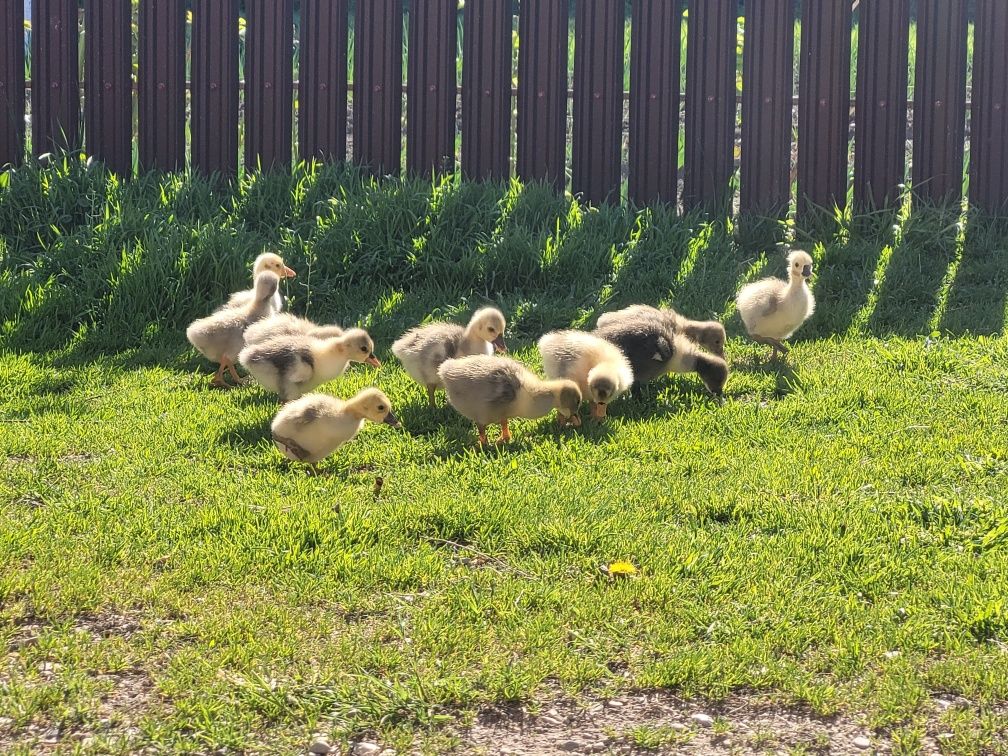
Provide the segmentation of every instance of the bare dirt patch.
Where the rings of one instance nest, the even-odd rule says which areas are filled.
[[[666,692],[639,692],[589,704],[566,701],[554,702],[535,713],[519,707],[489,709],[478,716],[470,729],[461,734],[463,753],[529,756],[533,754],[744,753],[787,753],[794,752],[833,754],[890,753],[891,742],[844,717],[821,717],[810,711],[796,708],[783,708],[767,698],[735,696],[716,703],[686,701]],[[925,743],[925,751],[938,752],[936,742]]]

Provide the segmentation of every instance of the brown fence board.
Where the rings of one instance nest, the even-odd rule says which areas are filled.
[[[399,175],[401,170],[402,132],[402,4],[400,0],[373,0],[365,3],[358,3],[355,18],[355,48],[353,110],[354,128],[353,132],[354,160],[379,175]]]
[[[803,3],[798,118],[798,212],[816,208],[846,207],[848,167],[850,90],[851,0],[817,0]]]
[[[292,153],[293,83],[293,0],[247,0],[247,15],[245,67],[245,164],[247,168],[261,168],[265,170],[290,166]]]
[[[138,118],[139,164],[142,170],[174,171],[183,169],[185,165],[185,0],[142,0],[139,10],[138,93]]]
[[[33,154],[40,155],[55,149],[79,147],[80,97],[78,54],[78,6],[76,0],[34,0],[32,7],[32,138]]]
[[[346,159],[348,89],[347,85],[348,31],[347,0],[302,0],[301,7],[299,90],[299,135],[300,155],[302,159],[342,160]]]
[[[630,74],[628,198],[637,205],[658,202],[675,205],[677,201],[682,9],[680,0],[634,0],[632,11]]]
[[[578,3],[576,7],[575,28],[572,157],[572,191],[593,204],[619,200],[621,173],[624,15],[625,7],[623,0],[595,0],[589,3]]]
[[[725,207],[731,198],[730,180],[734,169],[734,145],[736,102],[736,15],[738,7],[736,0],[706,0],[690,7],[687,43],[687,64],[683,203],[686,208],[704,207],[709,209]]]
[[[522,0],[519,7],[519,34],[517,116],[517,174],[521,179],[546,181],[561,189],[565,184],[568,54],[568,0]]]
[[[977,0],[975,31],[972,97],[970,159],[970,202],[986,211],[999,212],[1008,209],[1008,45],[1004,44],[1008,36],[1008,4],[1001,0]]]
[[[968,29],[966,0],[918,0],[917,49],[914,98],[913,186],[915,196],[929,202],[959,202],[962,198],[966,105],[967,36]],[[1002,45],[1008,41],[1002,37]]]
[[[792,0],[763,0],[747,8],[746,29],[743,64],[740,175],[740,208],[746,212],[777,217],[785,212],[790,202],[790,175],[792,124],[794,50],[794,21]]]
[[[407,166],[410,173],[429,176],[433,172],[451,172],[454,167],[456,125],[457,0],[412,0],[410,6],[407,87]]]
[[[85,46],[85,92],[84,113],[86,146],[88,153],[103,161],[110,170],[121,176],[129,176],[132,172],[132,65],[131,0],[91,0],[84,5]]]
[[[24,156],[24,126],[25,102],[23,0],[0,0],[0,170],[6,165],[19,165]]]
[[[868,210],[894,205],[906,176],[907,103],[909,20],[909,0],[874,0],[859,6],[859,27],[857,85],[855,113],[854,200],[856,208]]]
[[[481,0],[466,5],[464,13],[462,86],[462,171],[466,178],[479,180],[508,178],[509,174],[511,124],[512,0]]]
[[[192,163],[197,170],[205,174],[219,173],[227,177],[234,177],[237,172],[238,132],[238,3],[234,0],[193,0],[192,49],[192,122]]]

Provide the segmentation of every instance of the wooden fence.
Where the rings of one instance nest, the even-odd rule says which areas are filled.
[[[461,172],[473,179],[538,178],[572,190],[594,204],[626,198],[635,203],[680,202],[685,208],[730,206],[737,185],[741,211],[774,215],[791,206],[845,207],[852,178],[854,206],[870,209],[891,202],[909,177],[922,200],[960,202],[966,169],[971,203],[994,212],[1005,208],[1008,196],[1008,1],[977,0],[972,81],[967,82],[967,0],[918,0],[913,101],[908,103],[909,0],[842,0],[803,0],[796,93],[794,0],[747,0],[741,64],[744,86],[737,96],[737,0],[690,2],[686,51],[681,50],[681,0],[631,0],[629,92],[624,92],[624,0],[579,1],[574,16],[573,78],[568,69],[568,0],[520,0],[517,23],[519,48],[513,72],[513,0],[468,0],[460,12],[457,0],[410,0],[405,26],[402,0],[358,0],[353,18],[353,83],[348,82],[349,0],[300,0],[298,81],[293,80],[294,1],[246,0],[244,81],[240,81],[238,0],[192,0],[193,22],[188,36],[184,0],[139,0],[137,70],[132,70],[131,0],[85,0],[84,71],[78,70],[78,0],[33,0],[31,82],[25,82],[22,0],[0,0],[0,164],[18,164],[24,157],[26,97],[30,83],[31,147],[35,155],[66,145],[83,147],[121,175],[140,168],[178,171],[189,160],[197,171],[235,176],[239,167],[239,115],[243,114],[244,164],[283,169],[295,158],[350,159],[381,174],[419,174],[455,169],[457,127],[461,128]],[[852,23],[857,18],[856,95],[850,93]],[[458,13],[462,13],[461,86],[457,83]],[[912,172],[907,176],[908,113],[912,114]],[[970,161],[963,169],[968,120]],[[685,97],[680,92],[682,62],[686,66]],[[409,45],[403,87],[403,42]],[[680,177],[680,123],[684,129]]]

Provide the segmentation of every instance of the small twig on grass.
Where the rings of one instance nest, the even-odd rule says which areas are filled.
[[[514,566],[499,558],[478,550],[473,547],[453,541],[436,537],[429,537],[430,541],[457,549],[469,551],[470,553],[494,563],[501,567],[529,580],[538,580],[538,577],[528,572]]]

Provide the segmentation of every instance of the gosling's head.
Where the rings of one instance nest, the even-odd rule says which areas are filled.
[[[716,321],[701,321],[690,324],[684,331],[687,337],[709,352],[723,358],[725,353],[726,333],[723,325]]]
[[[715,396],[722,396],[724,387],[729,374],[727,363],[722,359],[716,356],[697,353],[696,371],[708,390]]]
[[[254,298],[256,302],[260,302],[271,299],[277,291],[279,286],[279,277],[274,273],[270,271],[263,271],[256,275],[254,281]]]
[[[577,384],[569,380],[562,380],[557,382],[557,386],[554,393],[555,405],[562,420],[568,421],[576,427],[582,425],[578,414],[582,398],[581,392]]]
[[[381,363],[374,354],[374,344],[372,339],[365,330],[358,328],[346,330],[340,338],[340,343],[347,353],[350,361],[365,363],[374,367],[381,367]]]
[[[791,252],[788,256],[789,270],[789,276],[793,279],[798,278],[807,279],[812,276],[814,262],[811,256],[803,250],[797,249]]]
[[[392,411],[389,399],[385,393],[376,388],[367,388],[355,395],[350,403],[358,415],[373,422],[388,424],[394,427],[401,427],[400,423]]]
[[[254,262],[253,271],[254,276],[262,272],[267,271],[272,272],[282,279],[295,277],[295,271],[286,266],[282,258],[277,253],[268,252],[259,255]]]
[[[503,336],[506,326],[505,316],[496,308],[488,307],[481,309],[474,313],[470,321],[469,328],[480,338],[492,344],[497,352],[508,353]]]
[[[606,418],[608,404],[616,398],[619,384],[619,378],[617,372],[611,365],[598,365],[589,372],[587,380],[592,415],[597,418]]]

